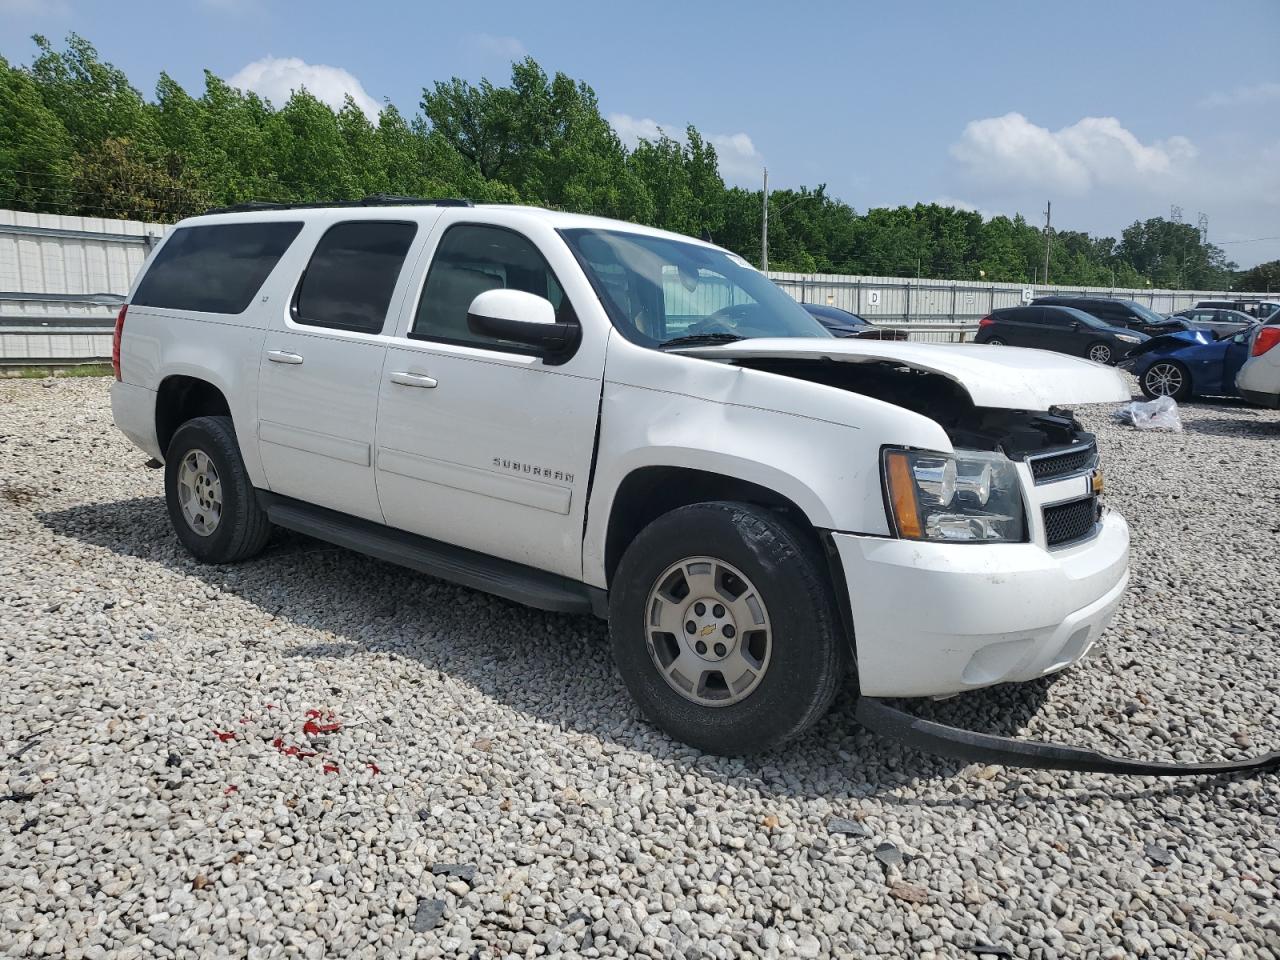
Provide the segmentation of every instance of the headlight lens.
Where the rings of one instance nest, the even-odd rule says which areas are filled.
[[[1024,511],[1018,475],[1013,462],[1001,454],[962,450],[950,455],[926,451],[888,449],[884,452],[883,472],[896,534],[903,538],[944,542],[1019,542],[1025,539]]]
[[[1117,334],[1115,338],[1120,341],[1128,343],[1137,343],[1142,342],[1140,338],[1135,336],[1123,334]]]

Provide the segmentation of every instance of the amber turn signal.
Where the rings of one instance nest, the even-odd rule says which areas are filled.
[[[915,490],[915,484],[907,453],[900,451],[890,451],[885,454],[887,485],[899,536],[919,540],[922,536],[922,528]]]

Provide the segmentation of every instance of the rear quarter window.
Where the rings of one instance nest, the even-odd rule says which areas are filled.
[[[246,309],[279,260],[302,229],[302,222],[262,222],[179,227],[166,241],[145,273],[131,302],[135,305],[210,313],[239,314]]]

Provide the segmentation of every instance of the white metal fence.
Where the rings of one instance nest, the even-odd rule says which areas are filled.
[[[161,224],[0,210],[0,365],[76,363],[109,358],[112,318],[152,245],[169,227]],[[842,307],[879,324],[921,329],[913,337],[943,341],[961,339],[992,309],[1017,305],[1029,297],[1065,293],[1079,293],[1133,299],[1165,314],[1193,305],[1198,299],[1247,296],[1216,291],[1064,287],[1057,286],[773,272],[769,276],[797,301]],[[680,298],[679,284],[669,284],[673,297]]]
[[[830,305],[856,313],[877,324],[902,326],[909,330],[914,326],[955,326],[955,331],[933,330],[915,335],[918,340],[958,340],[994,309],[1018,306],[1035,297],[1064,294],[1076,294],[1134,300],[1164,315],[1193,306],[1198,300],[1245,297],[1253,295],[1215,291],[1189,291],[1158,289],[1103,288],[968,281],[947,281],[881,277],[771,272],[769,276],[798,302]]]
[[[0,365],[79,363],[109,358],[113,318],[152,245],[168,228],[161,224],[0,210]]]

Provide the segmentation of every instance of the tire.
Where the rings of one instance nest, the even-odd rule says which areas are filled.
[[[1148,367],[1139,379],[1139,387],[1148,399],[1155,399],[1162,396],[1170,396],[1176,401],[1183,401],[1192,395],[1192,386],[1189,372],[1183,364],[1172,360],[1157,360]]]
[[[987,345],[1002,346],[1007,346],[1007,342],[998,337],[992,337],[982,342]]]
[[[838,613],[828,567],[816,544],[780,516],[760,506],[733,502],[707,502],[674,509],[647,526],[628,547],[613,578],[610,594],[610,626],[615,662],[628,691],[647,717],[672,737],[708,753],[733,756],[768,750],[806,730],[826,712],[843,680],[849,659],[849,646]],[[718,596],[701,589],[693,599],[688,571],[701,571],[700,560],[712,560]],[[682,693],[659,664],[665,660],[677,674],[690,661],[694,670],[707,668],[695,685]],[[702,616],[699,597],[709,597],[704,617],[714,621],[726,601],[725,622],[698,625],[691,637],[687,626]],[[711,662],[693,660],[699,636],[707,639],[706,657],[715,657],[727,642],[730,655]],[[680,636],[650,628],[650,618],[656,618],[686,629]],[[669,602],[658,591],[668,583],[673,596],[684,581],[685,596]],[[729,641],[736,609],[742,624]],[[716,683],[716,666],[727,667]],[[750,665],[748,672],[737,673],[744,662]],[[748,588],[730,601],[735,589]]]
[[[225,416],[206,416],[187,421],[177,429],[168,447],[165,466],[165,493],[169,515],[178,538],[193,555],[207,563],[221,564],[247,559],[261,551],[270,536],[271,525],[259,504],[242,459],[231,419]]]
[[[1089,345],[1086,351],[1086,357],[1092,361],[1109,365],[1113,362],[1115,355],[1115,350],[1111,345],[1103,341],[1098,341]]]

